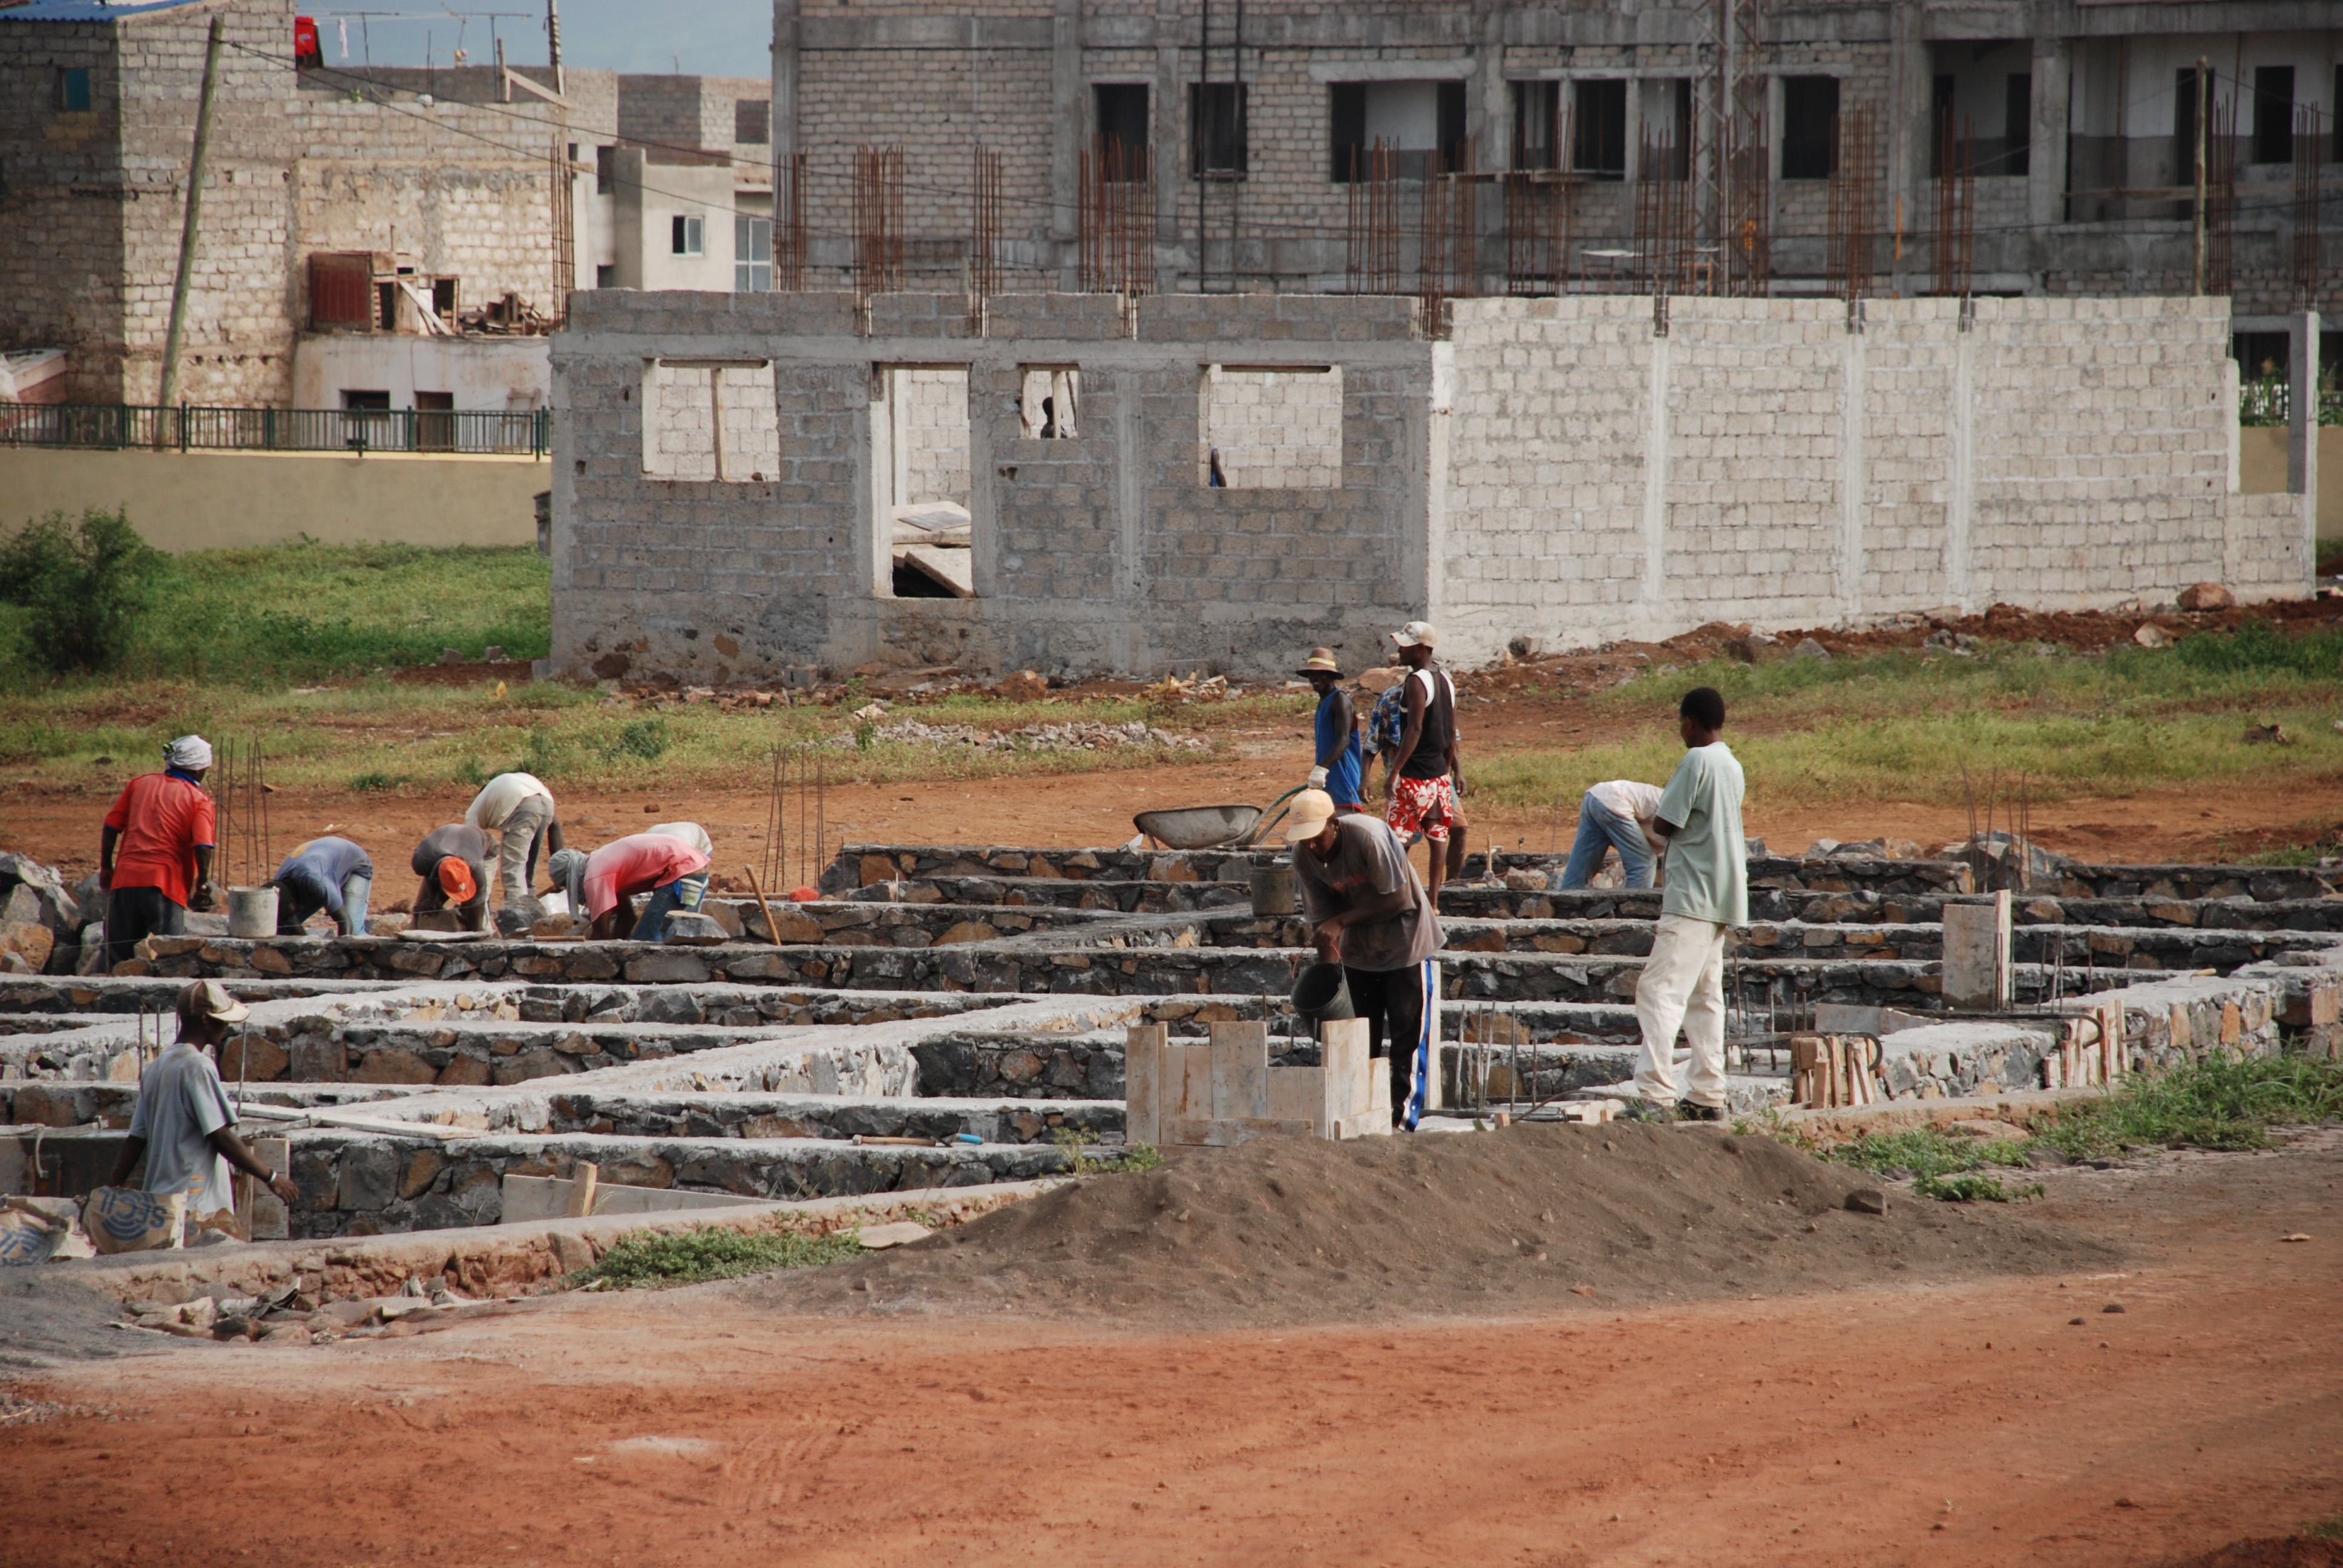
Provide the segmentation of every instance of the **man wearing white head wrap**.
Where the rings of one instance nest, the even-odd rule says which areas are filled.
[[[215,806],[201,782],[213,759],[211,747],[198,735],[177,739],[165,750],[166,770],[136,778],[127,784],[105,819],[101,848],[100,881],[109,893],[106,923],[108,968],[132,957],[134,945],[148,934],[181,935],[187,908],[204,910],[213,907],[208,881],[215,839]]]

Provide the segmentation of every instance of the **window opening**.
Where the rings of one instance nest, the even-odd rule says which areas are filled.
[[[2006,75],[2005,90],[2005,155],[1998,173],[2013,176],[2027,176],[2030,168],[2031,73],[2013,73]]]
[[[1093,88],[1096,134],[1102,141],[1120,144],[1126,156],[1116,174],[1123,180],[1131,179],[1131,155],[1151,146],[1149,86],[1144,84],[1097,84]]]
[[[734,104],[734,142],[739,145],[760,146],[770,145],[770,102],[767,99],[739,99]]]
[[[416,445],[419,451],[453,451],[456,447],[455,398],[453,393],[419,391],[415,393],[416,422]]]
[[[1520,172],[1550,171],[1558,169],[1558,136],[1562,101],[1560,82],[1551,80],[1513,83],[1513,150],[1512,166]]]
[[[1624,79],[1581,79],[1574,84],[1574,131],[1573,168],[1577,172],[1608,179],[1624,179],[1625,172],[1627,81]]]
[[[1242,84],[1197,81],[1190,84],[1192,175],[1241,177],[1247,172],[1248,158],[1246,116],[1247,88]]]
[[[683,256],[701,256],[704,252],[704,217],[695,215],[675,215],[671,220],[671,254]]]
[[[735,265],[734,288],[736,292],[765,292],[772,290],[772,222],[771,218],[737,214],[734,223]]]
[[[459,307],[459,279],[453,277],[441,277],[431,280],[432,311],[452,328],[457,325]]]
[[[1654,160],[1653,167],[1638,169],[1638,179],[1680,181],[1689,178],[1690,171],[1688,156],[1692,136],[1692,78],[1656,78],[1642,82],[1641,111],[1645,131],[1652,133],[1650,144]]]
[[[1021,436],[1032,439],[1072,439],[1078,436],[1079,390],[1079,369],[1069,366],[1021,366]]]
[[[885,366],[874,367],[871,419],[877,523],[887,548],[883,594],[901,598],[974,598],[969,384],[966,366]]]
[[[1835,159],[1835,121],[1839,109],[1840,83],[1835,76],[1794,76],[1783,78],[1783,131],[1781,176],[1785,180],[1826,180],[1831,175]]]
[[[598,196],[613,194],[617,183],[616,158],[618,148],[614,146],[598,146],[596,149],[596,183],[595,191]]]
[[[94,107],[91,70],[85,68],[69,68],[61,71],[59,85],[59,107],[65,112],[89,112]]]
[[[726,482],[760,482],[779,473],[779,425],[773,378],[769,361],[662,360],[647,363],[643,388],[643,472],[647,477]]]
[[[1439,155],[1445,167],[1454,168],[1463,162],[1465,85],[1460,81],[1425,81],[1337,82],[1329,87],[1331,177],[1337,184],[1351,183],[1353,169],[1367,167],[1369,150],[1381,141],[1396,150],[1395,174],[1401,178],[1422,179],[1428,158]]]
[[[1204,367],[1200,381],[1198,479],[1206,487],[1297,489],[1340,487],[1342,481],[1342,378],[1340,367],[1255,367],[1214,365]]]
[[[618,266],[614,264],[597,264],[595,269],[595,286],[597,289],[608,289],[618,286]]]
[[[2294,156],[2295,70],[2294,66],[2258,66],[2254,71],[2251,162],[2258,164],[2290,163]]]

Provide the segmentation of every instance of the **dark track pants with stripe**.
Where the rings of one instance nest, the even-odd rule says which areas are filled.
[[[1368,970],[1345,966],[1345,978],[1355,1013],[1369,1021],[1372,1054],[1387,1058],[1394,1126],[1413,1130],[1423,1111],[1433,1029],[1438,1019],[1439,976],[1436,960],[1393,970]]]

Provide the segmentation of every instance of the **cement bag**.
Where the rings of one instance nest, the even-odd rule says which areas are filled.
[[[0,1212],[0,1267],[45,1263],[54,1255],[57,1243],[68,1227],[47,1218],[12,1209]]]
[[[83,1225],[98,1254],[112,1254],[170,1247],[179,1225],[185,1202],[185,1194],[157,1195],[129,1188],[99,1187],[85,1201],[82,1212]]]

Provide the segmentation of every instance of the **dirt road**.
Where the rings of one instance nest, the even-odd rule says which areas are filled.
[[[2059,1174],[2036,1219],[2080,1227],[2125,1245],[2131,1261],[2104,1271],[1613,1312],[1598,1301],[1527,1319],[1150,1335],[983,1314],[885,1322],[769,1316],[739,1286],[560,1302],[539,1312],[415,1339],[287,1351],[202,1346],[42,1373],[16,1392],[104,1411],[0,1429],[9,1501],[0,1564],[456,1563],[511,1564],[1416,1563],[2155,1564],[2343,1511],[2343,1134],[2279,1155],[2166,1158],[2139,1171]]]

